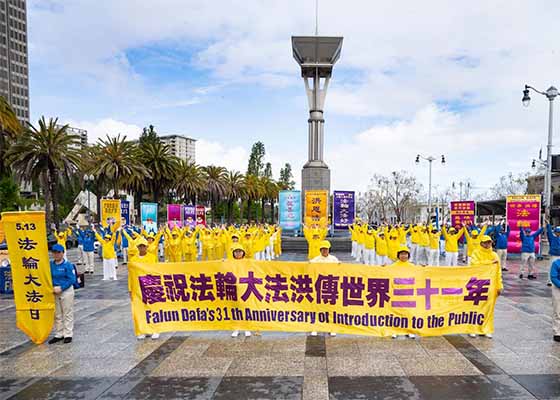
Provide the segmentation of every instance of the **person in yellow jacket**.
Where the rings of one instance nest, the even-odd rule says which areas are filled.
[[[479,242],[480,246],[473,251],[470,261],[471,261],[470,266],[494,265],[497,267],[498,275],[498,290],[497,295],[500,295],[503,291],[502,273],[501,272],[500,259],[496,252],[493,251],[492,246],[492,241],[491,237],[484,235],[480,235]],[[486,336],[488,339],[493,337],[491,333],[482,336]],[[470,334],[471,337],[476,337],[476,334]]]
[[[192,231],[187,227],[184,232],[181,242],[183,257],[184,261],[189,262],[193,262],[197,260],[197,256],[196,237]]]
[[[200,238],[202,249],[202,256],[201,261],[211,260],[215,260],[215,244],[214,237],[211,230],[205,229],[200,231]]]
[[[170,262],[182,262],[182,253],[183,249],[182,248],[181,241],[180,232],[178,228],[174,227],[171,232],[167,226],[165,229],[165,240],[167,247],[167,260]]]
[[[247,231],[241,243],[245,251],[245,258],[250,259],[254,258],[254,249],[253,251],[254,246],[253,241],[253,236],[251,232]]]
[[[308,243],[308,259],[310,260],[318,256],[320,253],[319,245],[326,235],[326,231],[324,236],[322,230],[314,228],[309,228],[305,224],[303,228],[304,236]]]
[[[234,260],[242,260],[247,258],[246,248],[241,244],[237,242],[230,248],[231,258]],[[239,336],[239,330],[236,330],[232,332],[231,337],[235,338]],[[249,337],[252,335],[250,331],[245,331],[245,337]]]
[[[55,229],[53,229],[53,232],[57,241],[57,244],[61,245],[64,249],[65,253],[66,251],[66,244],[68,236],[73,232],[70,228],[65,229],[67,230],[62,231],[58,231]]]
[[[364,248],[365,248],[364,253],[364,265],[376,265],[376,253],[375,248],[376,242],[375,238],[377,237],[377,231],[371,228],[365,233]]]
[[[276,228],[274,243],[274,252],[276,257],[279,257],[282,253],[282,228],[278,226]]]
[[[147,251],[152,254],[158,259],[159,242],[164,233],[162,229],[156,234],[152,232],[151,231],[148,235],[147,233],[146,239],[148,243],[148,249]]]
[[[466,261],[467,265],[470,265],[470,259],[474,251],[480,248],[480,244],[481,238],[485,234],[487,227],[487,222],[485,222],[480,232],[475,227],[470,233],[467,227],[463,225],[464,230],[467,242],[467,259]]]
[[[439,248],[441,233],[435,228],[430,224],[429,229],[429,244],[428,257],[428,261],[427,265],[432,266],[439,266]]]
[[[465,228],[461,228],[458,232],[454,227],[450,227],[448,231],[447,228],[444,224],[442,231],[445,241],[445,266],[458,266],[458,253],[459,255],[458,241],[463,234]]]
[[[133,252],[129,252],[130,256],[130,263],[148,263],[153,264],[157,262],[156,256],[148,252],[148,241],[143,237],[139,236],[133,241],[129,241],[131,249],[134,245],[135,251]],[[132,283],[133,279],[136,279],[136,272],[133,266],[129,267],[128,281],[128,285],[129,295],[132,296]],[[153,340],[159,339],[159,333],[146,333],[150,335]],[[141,340],[146,338],[146,334],[137,335],[137,339]],[[126,231],[122,230],[123,234]]]
[[[138,254],[138,243],[142,241],[143,243],[146,239],[139,235],[133,230],[131,230],[131,234],[130,236],[126,230],[127,229],[121,228],[119,230],[124,237],[126,238],[129,243],[129,248],[128,252],[129,260],[132,260],[134,256]],[[147,245],[147,240],[146,242],[146,247]]]
[[[351,241],[351,257],[355,258],[357,253],[357,231],[356,233],[357,222],[353,222],[355,223],[348,225],[348,229],[350,233]]]
[[[418,247],[416,259],[412,261],[420,265],[424,265],[428,264],[428,259],[430,239],[428,229],[425,225],[421,225],[419,229],[418,236]]]
[[[397,253],[398,249],[401,245],[399,241],[399,235],[397,230],[393,228],[391,228],[388,232],[386,236],[387,247],[388,251],[388,256],[391,261],[396,261],[397,259]]]
[[[412,262],[416,262],[417,258],[418,245],[419,239],[419,232],[420,228],[418,224],[414,224],[409,227],[410,239],[411,243],[410,248],[410,258]]]
[[[377,236],[376,241],[376,259],[377,257],[376,263],[381,266],[388,265],[390,262],[388,256],[388,248],[384,230],[380,230]]]
[[[115,249],[115,242],[117,237],[116,232],[119,228],[118,223],[113,227],[114,231],[114,234],[106,233],[103,238],[96,230],[95,235],[97,239],[102,247],[103,269],[103,280],[108,280],[110,279],[117,280],[117,272],[116,268],[118,265],[117,257]]]
[[[397,250],[397,260],[391,264],[391,267],[407,267],[416,266],[410,260],[410,252],[409,248],[405,245],[400,245]],[[414,334],[407,334],[406,336],[413,339],[417,336]],[[399,336],[395,334],[392,334],[392,338],[395,339]]]

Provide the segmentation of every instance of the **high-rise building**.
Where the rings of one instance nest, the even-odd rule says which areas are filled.
[[[82,148],[88,145],[88,137],[87,130],[82,129],[74,127],[68,126],[67,131],[68,134],[76,135],[80,137],[80,147]],[[57,125],[55,126],[58,130],[59,129],[64,125]]]
[[[195,162],[195,146],[196,140],[182,135],[168,135],[164,136],[159,137],[162,142],[170,147],[172,154],[181,159],[185,160],[190,159],[190,161]]]
[[[29,84],[28,61],[27,28],[26,0],[0,0],[0,95],[4,96],[12,106],[15,111],[18,118],[21,122],[29,122]]]

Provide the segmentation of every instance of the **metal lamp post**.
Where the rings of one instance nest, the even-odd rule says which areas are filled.
[[[415,161],[417,165],[418,163],[419,165],[421,159],[425,160],[429,162],[429,179],[428,200],[428,220],[431,220],[432,206],[432,162],[437,159],[436,158],[431,156],[425,157],[419,154],[418,154]],[[445,165],[445,157],[443,154],[441,157],[441,163]]]
[[[93,182],[94,180],[94,176],[85,174],[83,178],[87,192],[88,206],[87,213],[87,217],[88,225],[91,221],[89,220],[91,219],[90,210],[90,186]]]
[[[464,182],[460,181],[462,182],[458,182],[459,188],[460,186],[459,200],[462,201],[463,199],[463,186],[465,186],[465,195],[466,195],[470,194],[471,184],[470,182]],[[452,188],[455,189],[456,187],[455,182],[452,182]]]
[[[530,90],[547,97],[549,101],[549,113],[548,130],[547,153],[547,157],[545,162],[546,172],[544,181],[545,189],[544,194],[545,218],[550,218],[550,209],[552,205],[551,190],[552,155],[553,116],[553,105],[554,100],[559,93],[557,89],[553,86],[544,92],[540,91],[529,85],[525,85],[525,89],[523,91],[523,95],[522,102],[525,107],[528,107],[531,99],[529,95]]]

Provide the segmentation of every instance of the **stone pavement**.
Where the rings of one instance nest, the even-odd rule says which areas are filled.
[[[512,272],[505,273],[505,294],[499,298],[496,306],[494,339],[472,338],[462,335],[412,339],[393,339],[345,335],[312,337],[302,334],[264,332],[261,336],[230,338],[230,332],[182,332],[162,334],[159,340],[138,340],[134,337],[126,285],[126,268],[119,267],[119,281],[101,282],[99,262],[96,275],[87,279],[87,288],[78,291],[76,301],[74,343],[35,346],[16,328],[13,300],[5,295],[0,300],[0,399],[255,399],[554,399],[560,399],[560,343],[552,342],[550,289],[546,287],[545,262],[539,263],[542,272],[537,281],[519,280],[517,276],[518,264],[513,260],[510,264]],[[305,255],[287,254],[281,259],[301,261]],[[348,255],[337,255],[348,262]]]

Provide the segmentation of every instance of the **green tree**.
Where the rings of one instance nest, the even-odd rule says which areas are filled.
[[[2,96],[0,96],[0,178],[10,174],[10,169],[7,160],[6,154],[11,144],[22,130],[20,123],[14,111],[6,99]]]
[[[144,127],[139,139],[139,145],[141,146],[150,143],[154,144],[160,142],[160,140],[155,129],[153,125],[149,125],[148,127]]]
[[[256,176],[248,173],[245,177],[245,194],[247,201],[247,222],[251,221],[252,214],[251,212],[253,203],[259,201],[261,198],[263,193],[263,189],[260,178]],[[258,221],[258,212],[259,211],[255,210],[255,216],[254,221]]]
[[[70,175],[76,171],[80,162],[80,153],[78,149],[80,144],[80,136],[68,133],[68,125],[57,127],[58,119],[49,119],[48,124],[43,116],[38,122],[39,129],[30,124],[25,133],[19,136],[8,152],[7,157],[8,162],[12,164],[20,181],[41,180],[45,191],[45,208],[47,212],[47,219],[50,219],[49,204],[52,204],[52,220],[55,224],[59,223],[58,203],[56,190],[60,179],[68,179]]]
[[[265,147],[262,142],[258,141],[258,142],[254,143],[251,150],[250,158],[249,158],[247,174],[252,175],[259,177],[262,175],[264,165],[263,163],[263,159],[265,155]]]
[[[152,192],[154,202],[158,203],[161,193],[170,188],[173,182],[179,160],[172,154],[169,146],[158,141],[154,143],[149,142],[144,145],[140,146],[140,154],[139,159],[149,171],[150,177],[147,181],[148,186]]]
[[[0,178],[0,211],[4,212],[7,211],[18,211],[21,201],[19,194],[19,187],[12,177],[9,175]]]
[[[203,167],[206,177],[206,190],[210,199],[211,205],[211,211],[212,223],[216,222],[215,221],[215,209],[217,201],[224,197],[226,193],[226,180],[228,173],[226,169],[227,168],[210,165],[210,166]]]
[[[234,204],[241,198],[244,193],[244,175],[236,171],[229,171],[229,172],[225,180],[227,203],[227,211],[228,223],[232,224],[233,220],[233,214]]]
[[[138,150],[136,145],[126,140],[126,136],[121,136],[120,134],[115,137],[110,137],[108,134],[105,139],[100,139],[98,143],[97,150],[94,157],[95,163],[92,172],[96,177],[110,182],[112,188],[114,192],[113,198],[118,199],[120,189],[126,188],[128,182],[134,179],[145,179],[151,177],[147,168],[138,161]]]
[[[291,165],[287,162],[284,167],[280,169],[280,177],[279,182],[278,182],[281,189],[282,190],[293,190],[295,186],[295,182],[293,181],[293,177]]]
[[[177,170],[174,183],[174,187],[178,195],[182,197],[185,203],[189,203],[196,204],[197,197],[204,191],[206,182],[205,179],[205,174],[202,168],[195,163],[188,160],[180,160],[177,166]]]

